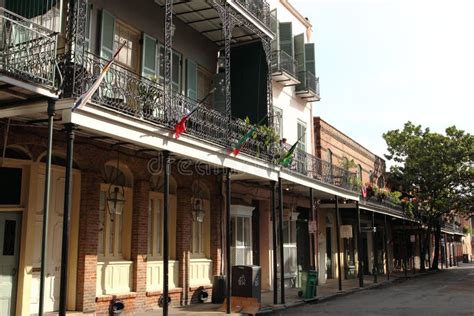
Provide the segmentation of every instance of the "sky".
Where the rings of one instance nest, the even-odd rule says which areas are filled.
[[[409,120],[438,132],[443,132],[446,127],[454,125],[472,134],[474,130],[474,0],[291,0],[292,5],[311,21],[313,28],[313,38],[316,48],[316,72],[320,79],[321,101],[313,104],[315,116],[319,116],[379,156],[386,154],[386,144],[381,135],[386,131],[403,128],[403,124]]]

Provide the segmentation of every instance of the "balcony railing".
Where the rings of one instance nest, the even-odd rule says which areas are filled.
[[[255,18],[261,22],[270,29],[270,6],[267,1],[263,0],[238,0],[236,1],[248,10]]]
[[[297,86],[297,91],[301,91],[306,90],[310,91],[319,96],[320,95],[319,78],[320,77],[315,77],[311,72],[307,71],[300,71],[298,74],[298,80],[300,81],[300,85]]]
[[[375,196],[371,196],[364,199],[365,203],[374,205],[379,206],[383,206],[393,210],[395,213],[402,214],[404,213],[404,209],[402,205],[399,203],[398,204],[391,201],[387,199],[382,199]]]
[[[57,51],[57,34],[25,18],[7,10],[4,8],[0,8],[0,73],[27,82],[41,85],[51,89],[58,86],[55,77],[57,61],[56,55]]]
[[[291,163],[286,169],[291,171],[308,177],[314,179],[352,191],[356,192],[359,190],[356,184],[356,173],[344,169],[323,160],[300,149],[296,149],[296,150]],[[283,148],[280,155],[283,155],[290,148],[287,143]]]
[[[286,52],[281,50],[277,50],[272,53],[272,73],[285,71],[286,72],[293,77],[296,78],[296,74],[297,64],[296,60]]]
[[[198,105],[197,101],[178,93],[173,94],[171,100],[171,107],[167,108],[165,104],[165,96],[163,87],[159,82],[142,77],[119,65],[114,63],[91,100],[97,104],[127,115],[150,122],[163,127],[172,129],[181,118]],[[187,128],[186,133],[195,137],[230,149],[237,142],[252,128],[245,121],[238,119],[230,119],[221,113],[204,104],[199,106],[187,122]],[[94,83],[95,79],[108,61],[89,53],[84,57],[84,65],[74,65],[77,80],[75,84],[74,93],[76,97],[80,95]],[[268,161],[272,159],[272,148],[266,146],[264,141],[265,137],[257,132],[255,136],[247,141],[241,150],[255,157]]]

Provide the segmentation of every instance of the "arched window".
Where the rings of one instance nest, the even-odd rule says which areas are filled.
[[[31,156],[26,149],[20,146],[14,145],[7,146],[7,147],[5,151],[5,158],[8,158],[22,160],[31,160]]]
[[[206,185],[201,181],[195,180],[192,184],[191,210],[192,214],[189,214],[193,217],[192,234],[192,246],[191,250],[192,257],[199,258],[204,258],[209,256],[210,242],[210,192]]]
[[[363,170],[361,165],[359,164],[358,163],[357,175],[359,180],[362,182],[362,176]]]
[[[377,185],[380,189],[381,188],[385,187],[385,180],[383,176],[379,176],[379,178],[377,180]]]
[[[124,244],[129,245],[128,241],[131,237],[131,222],[132,200],[133,199],[132,190],[133,178],[127,166],[116,161],[110,161],[105,164],[102,173],[103,182],[101,185],[100,193],[98,251],[99,258],[106,258],[106,260],[121,260],[128,259],[130,252],[129,248],[124,249]],[[115,212],[111,209],[108,201],[115,196],[124,202],[119,202],[122,206],[122,213]]]
[[[327,160],[331,165],[333,162],[333,155],[331,150],[329,148],[327,151]]]

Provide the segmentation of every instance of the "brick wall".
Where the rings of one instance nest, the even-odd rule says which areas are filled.
[[[76,302],[77,310],[85,312],[90,312],[95,311],[96,287],[97,251],[98,242],[99,220],[100,187],[101,179],[97,173],[86,172],[82,172],[81,191],[81,202],[80,209],[79,230],[78,260],[77,269],[77,300]]]

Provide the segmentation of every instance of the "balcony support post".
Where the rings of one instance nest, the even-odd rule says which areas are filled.
[[[165,7],[164,40],[164,87],[165,103],[164,118],[165,122],[169,122],[171,114],[172,102],[172,48],[173,24],[172,20],[173,0],[166,0]]]
[[[271,203],[272,211],[272,231],[273,259],[273,303],[276,304],[278,303],[278,278],[277,271],[278,267],[277,256],[278,243],[277,242],[277,232],[276,209],[276,182],[271,180],[272,200],[272,205]]]
[[[384,236],[384,244],[385,260],[386,268],[387,280],[391,279],[390,278],[390,272],[389,268],[390,268],[389,264],[388,245],[389,241],[388,236],[388,232],[387,215],[384,215],[384,231],[385,229]],[[420,244],[421,242],[421,234],[420,236]]]
[[[232,239],[231,222],[231,171],[230,167],[225,169],[226,193],[226,214],[225,218],[226,222],[226,243],[225,256],[226,278],[226,313],[231,315],[231,295],[232,297],[231,288],[231,243]]]
[[[168,315],[169,295],[169,209],[170,211],[169,202],[170,197],[169,192],[169,181],[171,170],[170,152],[164,150],[163,155],[164,177],[163,188],[164,192],[163,193],[164,197],[163,204],[163,266],[163,315],[166,316]]]
[[[337,259],[338,279],[338,285],[339,291],[342,291],[342,280],[341,257],[340,253],[341,249],[340,244],[340,214],[338,196],[334,196],[335,200],[336,216],[336,235],[337,241],[336,239],[337,251]]]
[[[378,278],[377,280],[378,272],[378,251],[376,243],[376,233],[375,218],[375,214],[376,213],[372,212],[372,241],[374,258],[373,263],[373,273],[374,283],[378,283]]]
[[[359,286],[360,288],[364,287],[364,274],[363,270],[362,251],[362,234],[361,227],[360,214],[359,201],[356,201],[357,217],[357,238],[358,258],[358,268]]]
[[[311,259],[310,263],[312,267],[313,270],[316,270],[316,265],[317,260],[316,255],[316,242],[315,237],[317,236],[316,232],[311,232],[309,238],[310,236],[310,247]],[[316,218],[314,200],[314,192],[313,188],[309,188],[310,209],[310,219],[313,223],[316,222]]]
[[[59,316],[66,316],[67,285],[68,271],[69,244],[70,230],[69,228],[71,216],[72,190],[72,185],[73,153],[73,147],[75,135],[74,128],[74,124],[68,122],[65,126],[67,139],[66,140],[67,144],[65,180],[64,201],[64,212],[63,217],[62,238],[61,263],[60,293],[59,304]]]
[[[283,189],[282,180],[279,176],[278,180],[279,200],[279,220],[278,231],[280,247],[279,246],[280,254],[280,290],[281,300],[280,304],[285,304],[285,280],[284,276],[285,272],[284,265],[284,255],[283,232],[283,214],[284,210]]]
[[[55,100],[48,100],[48,106],[47,110],[48,118],[48,131],[47,150],[45,168],[45,182],[44,189],[42,230],[41,251],[41,262],[40,279],[39,302],[38,316],[43,316],[45,289],[45,276],[47,265],[47,253],[49,213],[50,203],[51,172],[52,155],[53,137],[53,128],[55,112]]]
[[[272,53],[271,42],[270,38],[266,37],[262,39],[262,45],[265,53],[267,65],[267,86],[266,84],[267,90],[267,108],[268,126],[273,127],[273,102],[272,79]]]

